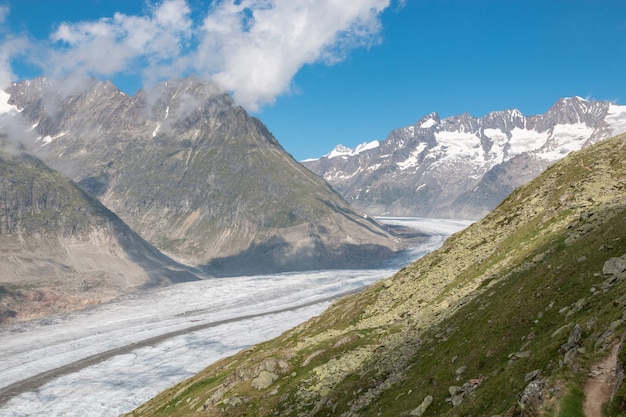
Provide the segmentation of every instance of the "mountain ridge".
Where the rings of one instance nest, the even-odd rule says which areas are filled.
[[[398,239],[373,219],[353,210],[339,194],[288,155],[261,121],[249,115],[214,84],[190,77],[166,82],[130,97],[122,93],[110,83],[92,80],[66,86],[67,81],[40,79],[13,84],[6,90],[10,95],[9,103],[19,109],[19,116],[32,133],[29,149],[48,164],[71,178],[97,197],[152,244],[179,261],[196,266],[215,276],[336,267],[366,267],[385,259],[399,248]]]
[[[426,115],[412,125],[391,131],[385,140],[362,144],[354,149],[339,146],[321,158],[301,161],[305,166],[325,179],[356,207],[372,215],[405,215],[409,216],[479,218],[486,214],[514,189],[540,173],[548,166],[572,151],[577,150],[603,139],[626,131],[626,107],[603,101],[588,101],[579,97],[560,99],[544,114],[525,117],[518,109],[491,112],[482,117],[474,117],[466,113],[441,119],[437,113]]]
[[[200,279],[198,272],[173,261],[151,246],[135,233],[115,215],[74,183],[48,167],[44,163],[29,155],[0,152],[0,264],[2,271],[0,282],[0,321],[25,320],[86,307],[146,287]]]

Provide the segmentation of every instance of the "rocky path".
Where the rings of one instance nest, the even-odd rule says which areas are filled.
[[[615,370],[618,348],[619,345],[615,345],[612,350],[609,356],[602,361],[592,366],[589,373],[587,382],[584,387],[585,399],[583,405],[583,409],[585,417],[602,417],[602,404],[608,400],[611,394],[615,377]]]

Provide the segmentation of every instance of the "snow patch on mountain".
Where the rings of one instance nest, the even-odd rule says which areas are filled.
[[[359,167],[357,170],[351,173],[347,173],[343,171],[339,170],[332,173],[327,173],[324,177],[325,180],[329,182],[338,181],[348,180],[359,174],[364,171],[364,168]]]
[[[437,124],[437,122],[434,118],[430,118],[425,121],[421,123],[420,128],[425,129],[431,128]]]
[[[607,116],[604,120],[608,123],[612,130],[613,135],[626,131],[626,106],[620,105],[611,104],[608,111]]]
[[[420,143],[416,149],[412,152],[406,160],[401,162],[397,162],[396,165],[403,171],[409,168],[414,167],[419,165],[419,154],[426,149],[427,145],[426,143]],[[377,166],[381,166],[381,164],[376,164]]]
[[[458,131],[440,131],[435,133],[435,137],[448,158],[472,159],[481,158],[480,138],[476,136],[476,134],[460,130]]]
[[[542,158],[550,162],[557,161],[572,151],[577,151],[583,148],[585,143],[593,134],[595,129],[588,126],[584,123],[572,123],[574,124],[563,125],[563,124],[554,126],[550,140],[545,148],[539,150],[538,155]]]
[[[0,90],[0,115],[2,114],[19,113],[21,110],[17,108],[17,106],[9,104],[8,102],[10,98],[9,94],[2,90]]]
[[[539,132],[535,130],[529,130],[516,127],[511,132],[511,138],[508,143],[509,147],[509,156],[517,155],[535,150],[540,148],[545,144],[548,139],[548,132]]]
[[[156,126],[153,132],[152,131],[152,136],[153,138],[156,137],[160,129],[161,125],[161,123],[159,122],[157,122]]]
[[[376,140],[375,141],[362,143],[354,148],[349,148],[345,146],[341,145],[336,146],[332,151],[323,157],[330,159],[337,157],[344,157],[353,156],[368,150],[376,148],[380,146],[380,142]]]
[[[63,131],[53,136],[47,135],[43,137],[37,137],[39,138],[37,139],[42,141],[42,145],[40,146],[44,146],[50,143],[54,140],[67,135],[70,132],[66,131]]]

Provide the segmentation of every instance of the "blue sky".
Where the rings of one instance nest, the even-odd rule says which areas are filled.
[[[194,73],[221,83],[253,114],[263,120],[286,150],[298,159],[322,156],[340,143],[350,147],[376,139],[384,139],[390,130],[411,124],[433,110],[443,117],[464,113],[481,116],[493,110],[517,108],[527,115],[545,112],[557,99],[574,95],[626,104],[626,2],[619,0],[402,0],[317,0],[242,0],[230,1],[166,0],[153,2],[122,0],[0,0],[0,83],[42,75],[63,76],[75,73],[111,80],[128,94],[159,80]]]

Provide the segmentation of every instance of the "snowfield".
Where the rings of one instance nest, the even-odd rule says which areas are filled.
[[[0,416],[115,416],[132,410],[165,389],[195,374],[219,359],[233,354],[251,345],[270,339],[320,313],[337,297],[360,290],[379,279],[388,277],[408,263],[440,246],[447,236],[467,226],[471,221],[404,218],[382,219],[386,223],[413,227],[429,235],[427,241],[379,269],[363,270],[334,270],[214,279],[159,288],[82,311],[0,328]]]

